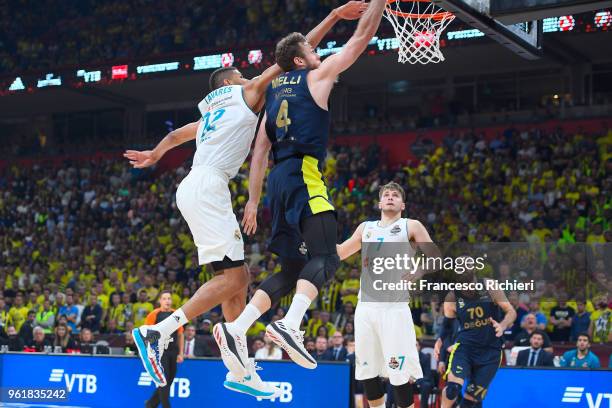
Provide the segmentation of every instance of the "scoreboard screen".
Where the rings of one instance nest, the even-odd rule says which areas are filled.
[[[514,23],[522,21],[527,21],[571,14],[576,14],[584,12],[603,9],[612,6],[612,1],[576,0],[490,0],[490,6],[489,11],[491,16],[500,21],[506,23]]]

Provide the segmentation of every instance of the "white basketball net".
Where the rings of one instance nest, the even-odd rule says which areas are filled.
[[[399,53],[398,62],[403,63],[408,62],[412,64],[420,63],[422,64],[437,63],[445,60],[440,48],[440,36],[444,29],[454,20],[455,16],[445,11],[429,1],[418,0],[414,1],[398,0],[387,3],[385,16],[392,24],[399,43]],[[403,3],[404,9],[400,8]]]

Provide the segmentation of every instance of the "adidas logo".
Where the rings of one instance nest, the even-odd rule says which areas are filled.
[[[175,314],[174,318],[177,323],[180,321],[180,317],[176,315]]]

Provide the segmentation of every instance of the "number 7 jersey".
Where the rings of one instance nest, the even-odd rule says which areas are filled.
[[[197,147],[193,161],[193,167],[204,165],[212,167],[222,171],[230,178],[235,177],[248,155],[255,133],[258,120],[258,116],[254,113],[246,103],[243,96],[243,86],[233,85],[219,88],[208,94],[197,106],[202,116],[197,130],[196,143]]]
[[[291,157],[311,156],[317,159],[320,164],[324,163],[326,153],[330,123],[329,112],[317,105],[310,92],[307,81],[308,69],[303,69],[288,72],[274,79],[267,90],[266,97],[266,132],[271,142],[275,163]]]

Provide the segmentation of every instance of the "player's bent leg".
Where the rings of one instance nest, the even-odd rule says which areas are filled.
[[[301,229],[303,238],[311,258],[305,267],[301,270],[299,285],[308,282],[316,289],[316,293],[312,292],[312,300],[317,294],[321,287],[330,279],[334,276],[336,271],[340,265],[340,261],[338,256],[336,247],[337,235],[337,221],[334,211],[327,211],[305,218],[301,223]],[[298,285],[297,293],[302,293]]]
[[[246,336],[236,335],[229,332],[225,324],[221,323],[214,326],[213,331],[213,335],[219,347],[220,352],[226,367],[238,377],[241,378],[248,375],[248,353]],[[223,276],[227,282],[232,281],[232,285],[228,285],[227,295],[221,302],[224,315],[227,320],[235,320],[243,310],[246,302],[246,291],[248,283],[248,278],[247,269],[243,263],[240,267],[229,268],[224,270]]]
[[[446,385],[442,393],[442,408],[451,408],[454,404],[457,399],[461,394],[462,388],[464,383],[463,379],[456,376],[449,371]]]
[[[144,367],[151,376],[158,386],[164,386],[166,382],[161,361],[164,351],[171,340],[171,335],[181,326],[187,324],[189,320],[209,310],[213,307],[232,297],[237,293],[244,290],[248,282],[248,275],[245,270],[243,260],[237,261],[230,260],[226,258],[217,267],[221,266],[226,270],[224,274],[218,275],[200,287],[194,295],[187,303],[161,322],[152,326],[142,326],[133,330],[132,334]]]
[[[361,380],[364,390],[366,397],[371,408],[385,408],[385,391],[383,383],[381,378],[378,375],[377,377]]]
[[[270,307],[278,303],[280,299],[296,288],[296,284],[299,278],[300,273],[306,264],[306,260],[301,258],[281,258],[281,272],[270,276],[261,283],[258,289],[264,292],[268,295],[270,302]]]
[[[399,408],[409,408],[414,406],[413,384],[409,382],[404,383],[406,384],[398,385],[393,385],[393,391],[395,398],[396,406]]]
[[[335,214],[331,211],[326,211],[309,217],[303,220],[301,224],[302,235],[311,258],[300,272],[295,295],[285,318],[271,324],[267,328],[267,333],[275,343],[285,350],[293,361],[305,368],[314,369],[317,365],[316,361],[306,350],[303,343],[303,333],[298,329],[308,308],[323,284],[333,277],[340,263],[336,248],[336,240],[337,228]]]
[[[287,260],[281,259],[281,272],[268,277],[260,286],[249,303],[233,322],[217,324],[213,330],[214,336],[221,351],[221,356],[225,365],[232,373],[234,377],[239,378],[247,375],[246,368],[243,363],[248,357],[248,352],[245,348],[229,347],[233,344],[244,344],[248,328],[264,313],[274,304],[293,289],[299,273],[304,264],[304,260]]]
[[[468,404],[472,401],[477,405],[464,405],[467,407],[476,407],[485,399],[488,389],[496,374],[500,364],[501,357],[498,351],[489,351],[489,362],[475,367],[472,371],[472,375],[466,389],[464,399]],[[488,356],[482,354],[483,360]]]
[[[244,309],[246,305],[247,294],[248,290],[249,276],[249,269],[245,263],[243,272],[246,277],[245,281],[245,285],[241,288],[232,296],[226,300],[221,303],[223,316],[226,322],[232,322],[237,319]],[[227,270],[230,271],[227,273],[231,273],[231,270]],[[233,276],[228,277],[231,279]],[[225,273],[228,271],[223,271]]]
[[[206,312],[224,301],[229,299],[248,285],[248,276],[245,270],[244,264],[244,260],[233,261],[226,258],[217,266],[215,266],[216,262],[212,262],[215,272],[223,270],[223,273],[215,276],[199,288],[186,304],[181,307],[187,318],[189,320]]]

